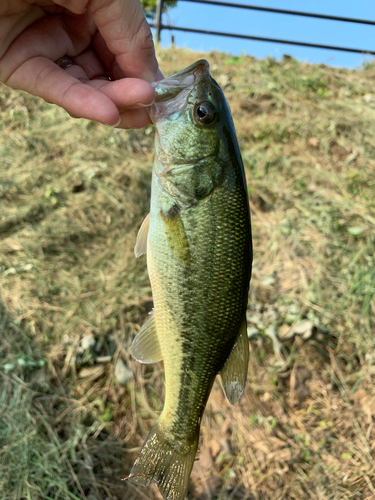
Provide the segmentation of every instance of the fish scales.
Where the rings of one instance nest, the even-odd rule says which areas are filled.
[[[243,198],[243,189],[237,189],[229,194],[226,189],[217,189],[198,206],[185,211],[181,216],[191,253],[191,260],[186,262],[175,259],[173,250],[168,243],[163,217],[156,209],[154,225],[152,210],[149,237],[148,263],[153,291],[156,325],[164,358],[167,392],[165,405],[176,436],[186,435],[195,430],[211,388],[214,374],[218,373],[226,360],[238,334],[246,305],[244,293],[249,283],[244,279],[243,256],[249,244],[249,222]],[[200,211],[200,225],[196,225],[196,210]]]
[[[245,177],[229,109],[221,90],[208,73],[208,63],[200,61],[186,70],[159,83],[160,104],[151,115],[157,126],[156,150],[152,181],[151,207],[147,233],[141,229],[139,238],[147,239],[147,261],[154,301],[154,339],[152,345],[157,347],[154,359],[164,359],[166,391],[164,408],[157,422],[150,432],[131,472],[130,479],[140,485],[156,481],[165,500],[183,500],[198,444],[200,421],[216,375],[220,372],[227,395],[232,403],[241,396],[246,378],[248,354],[248,345],[246,333],[246,310],[252,258],[250,217]],[[152,352],[141,353],[142,329],[131,353],[139,360],[153,360]],[[172,98],[168,100],[168,81],[181,85],[179,93],[170,82]],[[177,111],[170,103],[177,100]],[[149,351],[150,340],[143,349]],[[238,365],[243,372],[238,374]]]

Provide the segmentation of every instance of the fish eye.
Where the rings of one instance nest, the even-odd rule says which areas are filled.
[[[208,124],[212,122],[215,116],[215,112],[213,108],[210,103],[204,102],[200,102],[202,103],[197,103],[194,107],[193,115],[196,122],[200,124]]]

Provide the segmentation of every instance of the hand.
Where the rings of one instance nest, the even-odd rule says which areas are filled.
[[[71,115],[125,128],[142,127],[151,122],[144,107],[153,103],[154,88],[148,83],[160,78],[151,32],[139,0],[0,0],[0,81],[11,87],[21,89],[62,107]],[[74,65],[64,70],[53,62],[66,55],[73,59]]]

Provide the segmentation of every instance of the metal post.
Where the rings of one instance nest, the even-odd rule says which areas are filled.
[[[163,0],[157,0],[156,11],[155,28],[155,32],[156,40],[159,44],[160,42],[161,25],[163,6]]]

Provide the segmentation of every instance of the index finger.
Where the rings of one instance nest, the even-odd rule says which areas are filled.
[[[116,57],[116,59],[125,77],[131,77],[144,79],[150,82],[154,81],[158,68],[151,31],[145,17],[140,0],[93,0],[90,4],[90,8],[95,22],[109,49]]]

